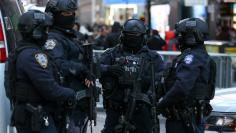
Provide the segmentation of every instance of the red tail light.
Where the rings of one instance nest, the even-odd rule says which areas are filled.
[[[2,24],[0,21],[0,63],[2,63],[6,61],[6,52],[4,40],[4,34]]]

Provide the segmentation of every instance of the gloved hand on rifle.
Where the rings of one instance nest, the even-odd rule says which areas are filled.
[[[84,82],[85,85],[89,88],[91,87],[89,86],[94,86],[95,82],[94,84],[95,78],[95,77],[92,73],[87,70],[83,72]]]
[[[73,65],[69,68],[69,72],[73,75],[75,76],[83,82],[88,88],[92,85],[94,85],[95,76],[93,75],[83,63],[79,63],[77,62],[75,63],[70,63]]]

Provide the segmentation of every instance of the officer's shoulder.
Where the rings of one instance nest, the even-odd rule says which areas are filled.
[[[206,63],[208,62],[211,57],[210,56],[205,49],[199,49],[201,50],[193,51],[193,53],[195,56],[198,61],[199,59],[199,62]]]
[[[63,41],[64,38],[59,33],[52,31],[50,32],[49,32],[47,41],[45,43],[44,47],[46,50],[50,50],[54,49],[57,45],[61,45]]]
[[[159,53],[158,54],[156,50],[152,50],[147,47],[144,47],[146,51],[150,57],[150,58],[154,59],[159,58],[161,58],[160,54]]]
[[[63,36],[61,34],[54,31],[50,31],[48,34],[49,39],[51,37]]]
[[[31,58],[32,58],[35,53],[39,53],[43,51],[42,50],[36,47],[26,47],[28,48],[24,48],[19,51],[17,52],[19,52],[18,55],[19,60],[22,60],[20,59],[25,60],[26,60],[26,61]]]
[[[48,33],[48,40],[54,40],[58,42],[56,43],[59,43],[65,39],[64,35],[61,34],[56,32],[51,31],[51,32]]]
[[[118,44],[117,46],[115,46],[111,48],[107,48],[104,52],[104,54],[108,54],[118,51],[120,47],[119,46]]]
[[[48,50],[51,50],[55,48],[56,46],[56,45],[60,44],[57,42],[61,42],[55,38],[48,38],[44,45],[44,48]]]
[[[193,55],[195,58],[202,59],[203,57],[203,59],[210,56],[208,55],[207,51],[200,49],[196,49],[198,50],[186,50],[183,55],[185,57],[189,55]]]
[[[199,53],[193,50],[188,50],[184,51],[184,52],[181,57],[181,60],[186,64],[192,64],[192,62],[199,62],[197,61],[202,60],[201,57],[202,59],[202,55]]]
[[[18,52],[19,50],[22,54],[22,51],[24,53],[28,53],[28,54],[32,53],[36,51],[42,51],[39,47],[35,45],[36,46],[32,45],[28,45],[30,46],[24,46],[16,47],[16,49],[14,49]]]
[[[19,55],[18,58],[20,63],[22,63],[26,65],[31,63],[35,63],[39,64],[42,68],[46,68],[48,64],[48,57],[41,49],[37,48],[26,48],[28,49],[24,49]]]
[[[194,55],[195,57],[195,52],[191,49],[189,49],[191,48],[187,49],[182,52],[180,57],[183,58],[187,57],[185,56]]]

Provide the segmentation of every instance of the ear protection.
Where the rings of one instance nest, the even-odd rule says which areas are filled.
[[[42,34],[40,30],[39,32],[40,29],[38,27],[34,29],[33,32],[32,37],[37,40],[41,38],[42,36]]]
[[[194,30],[193,33],[195,38],[197,42],[204,42],[204,38],[203,34],[198,31],[200,30]]]
[[[33,31],[32,36],[35,40],[39,40],[45,38],[46,35],[47,37],[46,32],[47,31],[44,31],[42,27],[40,25],[36,27]]]

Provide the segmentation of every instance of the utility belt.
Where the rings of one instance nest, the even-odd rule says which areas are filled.
[[[169,107],[171,108],[167,108],[161,111],[162,114],[169,120],[176,120],[177,121],[182,120],[181,115],[185,112],[186,114],[186,111],[193,112],[194,112],[194,108],[184,108],[186,109],[181,108],[181,109],[174,107]]]
[[[182,108],[174,107],[168,108],[164,110],[162,110],[162,113],[168,120],[181,121],[183,122],[188,133],[194,133],[195,131],[195,124],[201,124],[204,116],[205,117],[208,116],[212,110],[212,108],[210,104],[205,102],[200,102],[195,106]]]
[[[15,105],[11,119],[11,125],[13,126],[20,127],[29,128],[34,132],[39,132],[42,128],[47,127],[50,125],[49,118],[51,116],[47,110],[42,106],[41,105],[33,106],[33,105],[29,103],[24,103],[26,104],[19,104]]]
[[[162,114],[168,119],[166,120],[175,121],[179,121],[183,122],[183,123],[185,127],[186,132],[191,133],[195,133],[195,126],[196,122],[195,121],[195,117],[194,112],[195,114],[194,108],[184,108],[178,109],[174,107],[170,108],[169,108],[162,111]]]

